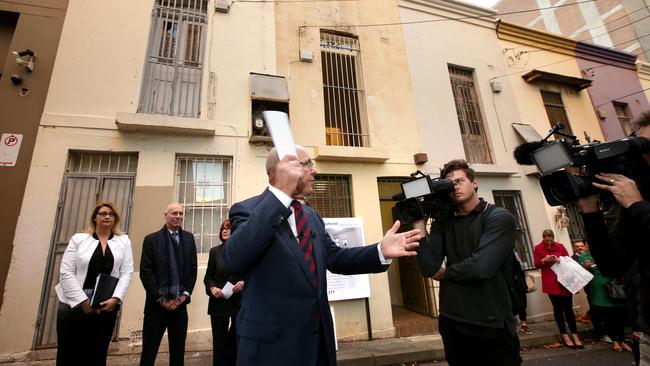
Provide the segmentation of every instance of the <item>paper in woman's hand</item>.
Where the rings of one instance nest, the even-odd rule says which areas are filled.
[[[294,141],[289,123],[288,115],[284,112],[276,111],[264,111],[262,114],[267,125],[273,141],[273,143],[277,150],[279,158],[280,160],[286,155],[290,155],[297,156],[297,154]]]
[[[228,282],[226,282],[226,283],[222,289],[223,290],[221,290],[224,295],[225,300],[226,299],[229,299],[233,294],[233,290],[234,286],[232,283]]]

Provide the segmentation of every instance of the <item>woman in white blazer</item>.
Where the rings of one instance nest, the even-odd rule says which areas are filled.
[[[57,335],[58,339],[57,366],[72,365],[106,365],[107,352],[119,309],[129,286],[133,270],[133,257],[130,239],[119,232],[120,216],[112,203],[102,202],[95,207],[90,218],[91,225],[86,233],[76,233],[71,239],[63,255],[60,270],[60,280],[55,289],[60,302],[57,317]],[[101,272],[119,279],[112,298],[100,303],[100,307],[92,308],[90,302],[97,277]]]

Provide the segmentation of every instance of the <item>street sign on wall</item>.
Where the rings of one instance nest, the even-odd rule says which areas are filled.
[[[5,167],[12,167],[16,165],[21,143],[23,138],[23,134],[7,133],[3,133],[0,139],[0,166]]]

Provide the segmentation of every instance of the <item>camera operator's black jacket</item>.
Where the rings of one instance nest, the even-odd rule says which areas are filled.
[[[468,329],[476,330],[475,326],[501,329],[508,328],[511,332],[515,332],[512,306],[506,277],[512,274],[512,261],[516,232],[516,223],[514,217],[508,210],[498,207],[486,211],[487,204],[483,199],[469,215],[453,217],[442,232],[433,230],[424,246],[418,250],[418,260],[424,276],[432,276],[440,269],[443,259],[447,257],[445,277],[440,284],[440,315],[448,319],[469,325]],[[484,226],[481,221],[481,215],[488,215],[483,220]]]
[[[582,215],[584,227],[591,253],[602,274],[608,277],[615,278],[624,276],[637,260],[639,273],[638,292],[640,319],[632,319],[644,333],[650,334],[650,203],[648,199],[650,195],[650,189],[646,188],[641,192],[645,200],[632,205],[627,209],[620,207],[616,221],[611,231],[609,231],[602,212],[588,213]]]

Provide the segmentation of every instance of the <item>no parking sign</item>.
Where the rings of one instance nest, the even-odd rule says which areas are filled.
[[[22,134],[7,133],[3,133],[0,139],[0,166],[7,167],[11,167],[15,166],[23,137]]]

